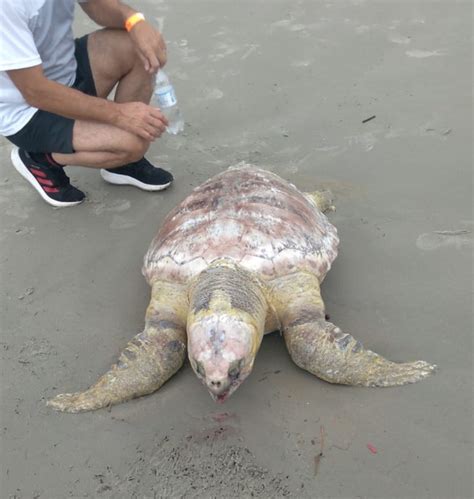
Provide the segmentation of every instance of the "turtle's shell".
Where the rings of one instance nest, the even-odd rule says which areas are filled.
[[[314,201],[291,184],[271,172],[246,165],[231,168],[200,185],[173,210],[168,215],[145,256],[143,273],[151,285],[156,279],[180,282],[185,282],[206,268],[216,259],[227,258],[267,279],[303,270],[311,271],[322,281],[337,255],[338,238],[336,229],[317,207]]]

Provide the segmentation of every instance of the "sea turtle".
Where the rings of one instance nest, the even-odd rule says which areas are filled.
[[[237,165],[217,175],[198,187],[168,215],[149,248],[144,260],[143,273],[151,287],[151,300],[147,310],[144,330],[130,341],[113,367],[85,392],[57,395],[48,404],[58,410],[72,412],[94,410],[153,392],[162,386],[184,363],[187,348],[191,366],[216,401],[224,401],[249,375],[264,334],[277,330],[282,331],[290,356],[298,366],[331,383],[370,386],[392,386],[415,382],[430,375],[436,367],[423,361],[408,363],[394,363],[367,349],[350,335],[326,320],[324,304],[320,292],[320,285],[336,257],[339,242],[336,229],[322,212],[331,208],[330,196],[324,190],[307,195],[275,174],[249,165]]]

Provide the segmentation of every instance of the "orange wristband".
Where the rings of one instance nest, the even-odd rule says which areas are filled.
[[[139,22],[145,20],[145,16],[141,13],[137,12],[129,17],[125,22],[125,28],[127,32],[130,32],[135,25]]]

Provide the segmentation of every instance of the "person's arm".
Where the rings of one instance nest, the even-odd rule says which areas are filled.
[[[164,66],[167,60],[166,49],[166,44],[160,32],[146,21],[139,21],[131,30],[129,34],[133,42],[138,55],[142,61],[147,72],[152,73],[156,73],[160,67]],[[124,28],[125,22],[130,16],[136,13],[137,11],[118,0],[91,0],[79,3],[85,12],[93,21],[102,26],[112,28]]]
[[[162,113],[157,109],[140,102],[118,103],[95,97],[89,96],[79,91],[48,79],[44,76],[42,66],[38,65],[31,67],[7,71],[9,76],[30,106],[73,119],[80,120],[96,121],[116,126],[135,134],[149,142],[160,136],[168,122]]]
[[[103,27],[116,28],[124,28],[125,22],[130,16],[137,12],[136,10],[118,0],[84,0],[80,2],[80,6],[89,17],[95,22]]]

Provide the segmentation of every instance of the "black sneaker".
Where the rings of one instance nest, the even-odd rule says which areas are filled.
[[[120,185],[131,185],[147,191],[159,191],[168,187],[173,180],[172,174],[160,168],[153,166],[147,159],[143,158],[141,160],[121,167],[110,169],[101,169],[100,172],[103,179],[110,183]]]
[[[69,179],[65,173],[63,167],[55,165],[51,162],[45,161],[36,161],[32,159],[28,152],[14,147],[11,154],[11,159],[15,168],[38,192],[47,203],[55,207],[64,207],[77,205],[84,201],[85,195],[83,192],[71,185]]]

